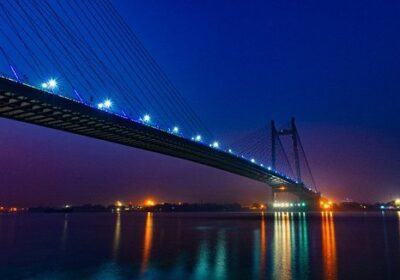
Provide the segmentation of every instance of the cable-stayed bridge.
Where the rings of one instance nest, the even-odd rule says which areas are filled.
[[[273,187],[274,193],[294,193],[304,206],[314,204],[320,195],[310,187],[316,187],[293,119],[289,128],[279,129],[272,122],[269,136],[256,134],[228,147],[219,142],[190,107],[183,96],[168,78],[108,0],[92,1],[0,1],[0,116],[16,120],[156,152],[200,163],[266,183]],[[281,138],[291,135],[294,164],[291,163]],[[311,184],[306,184],[301,171],[301,158],[305,163],[306,169],[311,176]],[[267,148],[263,144],[270,143]]]

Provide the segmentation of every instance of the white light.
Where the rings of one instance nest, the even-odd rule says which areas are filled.
[[[251,160],[252,163],[255,163],[255,159],[253,157]]]
[[[98,106],[99,109],[101,109],[105,106],[104,105],[103,103],[99,103]]]
[[[151,118],[150,115],[146,114],[143,118],[143,121],[146,122],[150,122]]]
[[[42,83],[41,87],[42,85],[42,88],[45,88],[45,90],[48,86],[48,84],[46,83]]]
[[[109,108],[113,105],[112,104],[111,100],[108,99],[104,101],[104,107],[108,109]]]
[[[230,149],[227,150],[229,151],[227,152],[232,153],[232,150]]]
[[[272,168],[269,166],[267,168],[270,172]]]
[[[212,147],[215,148],[219,148],[219,143],[216,141],[215,140],[212,144]]]
[[[197,135],[195,138],[195,141],[201,141],[202,139],[201,135]]]
[[[50,79],[47,83],[48,88],[53,89],[57,87],[57,81],[54,79]]]
[[[172,132],[174,133],[178,133],[179,131],[179,127],[175,126],[175,128],[174,126]]]
[[[262,164],[259,165],[262,167],[264,167],[264,165]]]

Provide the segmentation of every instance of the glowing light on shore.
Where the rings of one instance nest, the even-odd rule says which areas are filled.
[[[147,199],[145,202],[145,206],[152,207],[150,206],[155,206],[155,204],[156,204],[154,200],[150,199]]]

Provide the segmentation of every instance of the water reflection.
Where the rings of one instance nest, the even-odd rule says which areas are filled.
[[[382,217],[377,213],[367,213],[361,216],[353,213],[286,213],[262,214],[258,213],[244,214],[238,218],[238,214],[176,214],[124,213],[94,214],[89,217],[85,214],[53,215],[34,214],[30,215],[0,215],[0,248],[0,279],[184,279],[333,279],[343,275],[356,279],[366,279],[395,278],[399,273],[400,212],[386,212]],[[59,245],[65,239],[65,249]],[[360,248],[367,248],[360,256]],[[79,254],[79,263],[73,258]],[[357,238],[361,233],[365,237]],[[92,246],[84,247],[89,242]]]
[[[65,249],[65,245],[67,236],[68,224],[68,214],[65,214],[64,216],[64,220],[62,233],[61,238],[61,246],[63,250]]]
[[[113,246],[113,258],[116,259],[119,251],[120,240],[121,224],[121,214],[118,212],[116,215],[114,231]]]
[[[227,256],[226,247],[226,242],[225,238],[226,238],[225,230],[220,230],[218,233],[215,262],[215,279],[225,279],[228,277],[226,276],[227,270],[226,260]]]
[[[398,233],[399,247],[399,252],[400,250],[400,211],[397,211],[398,221]]]
[[[292,260],[291,255],[292,251],[291,244],[291,229],[290,218],[289,213],[285,212],[276,212],[274,218],[274,227],[273,258],[273,270],[272,274],[274,279],[292,279]]]
[[[206,239],[203,239],[199,247],[198,255],[196,265],[194,271],[195,280],[196,279],[206,279],[208,278],[209,268],[209,259],[210,255],[208,243]]]
[[[259,274],[260,278],[265,278],[265,274],[266,256],[266,251],[267,247],[266,238],[266,224],[264,212],[263,211],[261,216],[260,235],[260,261]]]
[[[336,246],[336,242],[333,213],[331,212],[321,212],[322,218],[322,224],[321,222],[322,230],[322,243],[323,261],[323,265],[324,279],[337,279],[337,269]]]
[[[261,211],[261,216],[259,228],[255,229],[253,232],[253,278],[257,278],[261,279],[265,278],[266,266],[267,241],[266,238],[266,220],[265,213]]]
[[[152,245],[153,231],[153,214],[149,212],[148,212],[146,216],[145,227],[144,237],[143,244],[143,251],[141,269],[141,273],[145,273],[147,271],[149,263],[151,252]]]
[[[309,254],[308,249],[309,251],[308,244],[308,231],[307,224],[306,215],[303,211],[303,213],[298,213],[298,225],[299,247],[299,252],[298,256],[299,262],[299,278],[302,279],[308,279],[309,277]]]

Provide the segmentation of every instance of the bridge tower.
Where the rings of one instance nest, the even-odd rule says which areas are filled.
[[[297,180],[301,182],[301,175],[299,155],[299,144],[297,128],[295,122],[295,118],[293,117],[292,116],[290,124],[290,128],[277,129],[274,120],[271,121],[271,148],[272,146],[271,158],[272,166],[275,170],[276,166],[276,150],[277,138],[281,136],[291,136],[293,148]]]
[[[271,165],[274,170],[276,170],[277,156],[277,146],[280,141],[280,137],[291,137],[291,142],[293,151],[296,183],[283,185],[278,185],[272,186],[273,197],[275,208],[289,210],[301,210],[305,208],[295,208],[298,207],[304,207],[307,209],[316,209],[319,207],[320,193],[311,190],[305,186],[302,180],[302,175],[300,161],[300,155],[299,151],[301,144],[296,124],[294,116],[293,118],[292,116],[289,127],[281,128],[277,128],[274,120],[271,121]]]

